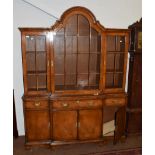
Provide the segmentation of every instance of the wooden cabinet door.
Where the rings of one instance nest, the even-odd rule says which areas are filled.
[[[49,115],[49,111],[42,111],[26,110],[25,113],[25,118],[26,134],[26,140],[29,141],[36,141],[40,140],[43,141],[50,140],[50,124]]]
[[[53,140],[73,140],[77,139],[77,112],[75,111],[70,111],[66,110],[68,111],[57,111],[53,112]]]
[[[116,113],[115,116],[115,128],[114,143],[115,143],[119,140],[121,140],[119,139],[123,136],[125,136],[125,132],[126,120],[126,108],[124,107],[120,107]]]
[[[25,85],[24,89],[25,93],[30,94],[39,94],[48,93],[49,90],[50,92],[49,70],[50,72],[49,59],[49,45],[48,32],[36,31],[31,32],[27,31],[29,32],[23,32],[22,39],[22,47],[23,55],[22,53],[23,59],[23,65],[24,81],[24,85]]]
[[[102,131],[102,111],[101,109],[98,109],[94,110],[80,110],[79,113],[78,131],[78,138],[81,140],[93,139],[97,139],[101,137]]]

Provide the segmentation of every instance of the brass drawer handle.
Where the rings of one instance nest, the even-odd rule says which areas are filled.
[[[40,102],[35,102],[35,106],[37,107],[40,106]]]
[[[99,94],[99,92],[94,93],[95,96],[98,96]]]
[[[66,103],[61,104],[64,106],[62,107],[68,107],[70,105]]]

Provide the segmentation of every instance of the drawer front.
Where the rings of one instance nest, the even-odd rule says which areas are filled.
[[[78,107],[81,108],[85,108],[98,107],[102,107],[102,100],[80,100],[75,102],[77,103],[75,104],[78,104]]]
[[[77,109],[78,108],[77,103],[76,105],[74,101],[53,101],[53,109]]]
[[[28,109],[48,109],[48,101],[26,101],[25,104],[25,108]]]
[[[72,101],[54,101],[53,104],[53,108],[56,109],[72,109],[85,108],[98,107],[102,107],[102,100],[76,100]]]
[[[104,102],[106,106],[115,105],[122,106],[126,104],[126,102],[125,98],[108,98],[107,100],[106,98]]]

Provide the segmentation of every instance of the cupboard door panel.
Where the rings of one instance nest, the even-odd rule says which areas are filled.
[[[26,133],[26,137],[28,141],[39,141],[37,140],[43,141],[50,140],[50,127],[49,112],[47,111],[36,111],[26,110],[25,113],[25,119]]]
[[[102,125],[102,110],[100,109],[96,109],[98,110],[80,110],[79,112],[79,116],[78,131],[78,135],[80,140],[95,139],[97,139],[101,137]]]
[[[57,112],[53,112],[53,140],[75,140],[77,137],[77,112],[75,111],[55,111]]]
[[[116,129],[115,127],[114,143],[115,143],[120,140],[121,137],[124,136],[125,136],[125,132],[126,120],[126,108],[124,107],[120,107],[116,113],[115,116],[115,125]]]
[[[50,77],[49,55],[49,43],[48,34],[47,32],[37,31],[32,31],[34,32],[29,31],[24,33],[23,36],[23,42],[22,46],[23,52],[23,67],[25,91],[25,93],[30,94],[37,94],[46,93],[49,91],[50,85],[49,77]]]

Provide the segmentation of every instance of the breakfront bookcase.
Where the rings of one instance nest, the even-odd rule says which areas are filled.
[[[126,112],[127,94],[125,93],[126,73],[129,35],[129,30],[125,29],[108,29],[104,27],[98,22],[93,14],[87,9],[83,7],[73,7],[64,12],[59,20],[54,25],[49,28],[19,28],[21,32],[23,70],[24,90],[23,101],[25,125],[25,146],[30,147],[35,145],[42,146],[52,146],[65,144],[104,141],[112,138],[115,144],[120,139],[125,136],[126,116]],[[108,127],[108,122],[113,122],[112,128]]]

